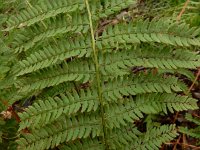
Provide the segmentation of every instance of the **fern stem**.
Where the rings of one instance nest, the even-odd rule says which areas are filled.
[[[96,44],[94,34],[92,19],[92,16],[89,5],[88,0],[85,0],[85,3],[87,8],[89,19],[90,28],[91,32],[92,44],[93,53],[94,57],[95,68],[96,74],[96,79],[98,91],[99,98],[100,104],[102,125],[103,133],[103,142],[105,145],[105,149],[107,149],[108,144],[107,146],[106,135],[105,120],[104,113],[104,109],[103,105],[102,90],[100,76],[99,66],[98,57],[97,58],[98,54],[98,50],[96,48]]]

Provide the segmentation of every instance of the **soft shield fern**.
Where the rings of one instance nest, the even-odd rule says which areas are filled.
[[[13,64],[4,80],[6,86],[2,88],[2,98],[9,99],[8,104],[19,103],[27,108],[18,113],[20,118],[19,129],[20,137],[17,141],[19,149],[30,150],[38,150],[49,149],[57,147],[62,150],[97,149],[101,150],[108,149],[120,149],[155,150],[160,148],[163,143],[173,140],[177,135],[176,125],[168,124],[155,126],[147,130],[140,130],[135,122],[143,120],[147,115],[156,114],[167,114],[190,109],[198,109],[196,100],[185,94],[188,88],[174,73],[186,75],[190,73],[187,69],[195,69],[200,66],[200,56],[192,49],[200,46],[200,28],[191,26],[183,22],[179,23],[168,18],[140,19],[116,19],[115,16],[121,12],[132,8],[138,2],[134,0],[55,0],[41,0],[37,2],[28,2],[27,7],[9,17],[4,32],[9,32],[8,44],[10,52],[15,59],[11,60]],[[99,30],[106,19],[112,21],[104,26],[104,31]],[[27,107],[27,101],[31,99],[32,104]]]

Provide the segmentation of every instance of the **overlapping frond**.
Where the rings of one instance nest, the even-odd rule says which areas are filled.
[[[162,143],[168,142],[175,138],[178,135],[176,129],[174,125],[164,125],[157,128],[154,128],[145,133],[144,135],[139,137],[139,139],[135,141],[135,143],[129,145],[128,144],[126,149],[132,149],[145,150],[143,149],[152,150],[159,150],[160,146],[161,148]],[[153,135],[155,136],[152,136]]]
[[[170,45],[181,46],[188,46],[192,45],[196,46],[200,46],[200,40],[199,35],[200,29],[194,27],[190,28],[189,25],[185,24],[178,24],[175,22],[168,20],[166,20],[162,19],[158,20],[155,19],[151,21],[147,20],[143,21],[143,20],[138,21],[136,25],[134,23],[124,24],[115,25],[114,27],[110,27],[102,33],[104,34],[98,38],[97,46],[100,48],[104,46],[112,45],[115,46],[119,44],[138,44],[142,42],[149,42],[147,43],[153,42],[162,43]]]
[[[131,142],[138,139],[138,135],[142,135],[142,134],[135,126],[131,125],[128,127],[120,129],[108,130],[108,143],[109,149],[122,149],[126,146]],[[59,147],[60,150],[86,150],[84,149],[90,150],[97,149],[101,150],[105,149],[103,143],[99,142],[99,138],[95,138],[91,139],[92,138],[86,138],[88,139],[83,139],[75,141],[71,143],[68,143]]]
[[[198,127],[188,129],[188,127],[181,127],[180,126],[179,131],[189,136],[196,138],[200,138],[200,121],[199,117],[195,116],[197,117],[195,117],[190,114],[186,114],[185,118],[189,121],[196,124],[197,126]]]
[[[75,142],[69,143],[66,145],[61,146],[60,145],[59,150],[95,150],[93,149],[98,150],[102,150],[104,149],[104,145],[98,140],[100,139],[95,139],[89,138],[89,139],[88,141],[88,137],[87,139],[79,140],[74,143]]]
[[[152,94],[138,95],[136,98],[136,102],[144,102],[149,101],[151,106],[157,111],[159,112],[162,111],[166,114],[167,114],[169,110],[169,112],[174,113],[174,111],[181,111],[191,109],[198,109],[197,103],[196,105],[197,100],[194,99],[187,96],[182,96],[174,94],[165,93],[159,94],[154,94],[154,93]],[[149,110],[147,109],[142,111],[145,113],[148,113]]]
[[[6,30],[7,31],[11,30],[15,28],[21,28],[25,26],[30,26],[37,22],[42,21],[48,18],[50,18],[62,13],[71,13],[76,11],[80,11],[84,10],[85,6],[85,5],[84,1],[80,0],[64,0],[52,1],[46,0],[34,6],[31,6],[22,11],[17,15],[14,15],[9,18],[8,22],[8,26]],[[89,2],[94,6],[91,9],[92,12],[99,11],[100,8],[101,12],[94,14],[94,19],[96,19],[100,17],[106,17],[128,7],[136,2],[135,0],[116,0],[108,1],[104,2],[104,4],[102,7],[100,2],[100,1],[97,0]],[[103,9],[101,11],[101,7],[105,8]]]
[[[193,129],[189,129],[186,127],[180,127],[179,132],[180,130],[180,132],[192,137],[196,138],[200,138],[200,133],[199,135],[200,131],[200,127],[199,126]]]
[[[153,47],[151,48],[153,49],[135,49],[133,48],[122,53],[123,52],[117,51],[117,52],[113,54],[107,54],[102,58],[99,60],[104,59],[104,64],[102,64],[103,73],[107,74],[107,72],[111,74],[117,70],[119,73],[121,69],[122,73],[134,66],[149,68],[169,69],[186,68],[194,68],[194,69],[200,66],[199,55],[193,52],[184,50],[176,50],[174,53],[172,50],[164,49],[157,49]]]
[[[50,97],[55,97],[55,96],[65,92],[67,91],[69,92],[73,90],[74,88],[75,83],[71,82],[64,82],[55,86],[44,89],[38,96],[38,99],[46,99]]]
[[[100,121],[98,117],[94,115],[91,116],[87,115],[88,116],[83,116],[78,118],[74,117],[70,118],[63,117],[59,120],[56,122],[43,128],[36,130],[34,130],[30,133],[24,135],[24,138],[20,138],[17,142],[19,143],[20,149],[31,149],[38,150],[47,149],[51,147],[52,148],[66,141],[74,140],[78,138],[87,138],[91,133],[93,137],[98,136],[100,135],[102,131]]]
[[[17,31],[17,35],[12,43],[15,48],[15,52],[18,53],[24,51],[26,51],[33,47],[39,42],[46,40],[50,38],[56,38],[63,34],[67,35],[85,33],[88,31],[89,27],[88,23],[88,19],[86,15],[76,14],[78,13],[73,13],[71,16],[63,15],[43,21],[43,23],[38,23],[33,26],[30,27],[20,31],[19,34]],[[57,43],[55,39],[54,39],[54,44],[55,42],[57,46],[61,43]]]
[[[124,148],[132,142],[138,139],[138,136],[141,136],[142,134],[136,127],[131,124],[127,127],[123,128],[123,127],[120,129],[114,129],[109,132],[108,131],[108,135],[109,139],[108,137],[109,148],[112,149],[126,149]]]
[[[120,11],[126,8],[132,6],[130,5],[136,4],[137,1],[135,0],[112,0],[108,1],[104,1],[102,2],[103,6],[102,6],[103,8],[101,12],[99,13],[98,14],[99,17],[103,18],[108,17],[108,16]],[[95,17],[94,18],[95,20]]]
[[[161,112],[168,113],[168,109],[171,113],[174,113],[174,110],[179,111],[181,111],[191,109],[198,109],[196,102],[198,102],[194,99],[185,96],[179,96],[175,94],[164,93],[162,94],[145,94],[137,95],[135,99],[131,98],[124,99],[122,104],[113,104],[107,107],[106,111],[106,115],[107,125],[110,128],[116,127],[120,128],[120,125],[125,125],[126,127],[127,122],[134,122],[134,121],[144,117],[143,113],[148,114],[158,114]]]
[[[36,52],[32,54],[28,57],[26,57],[26,59],[19,62],[20,66],[20,71],[17,75],[21,75],[38,70],[50,66],[59,62],[59,61],[63,61],[69,58],[76,57],[74,56],[81,57],[85,56],[87,57],[91,55],[92,51],[90,44],[89,44],[87,39],[85,40],[77,40],[73,41],[73,39],[70,40],[60,41],[56,44],[58,45],[43,47],[42,50]]]
[[[184,90],[186,88],[185,87],[182,83],[178,82],[177,78],[172,77],[164,79],[162,76],[156,76],[150,75],[152,74],[147,75],[141,74],[142,75],[132,76],[128,76],[123,78],[119,77],[119,78],[113,80],[109,80],[107,84],[104,85],[103,98],[104,96],[107,101],[116,101],[116,100],[121,98],[124,96],[135,95],[139,94],[152,93],[163,92],[172,93],[172,91],[179,92]]]
[[[73,1],[69,0],[59,0],[57,1],[48,1],[40,3],[40,5],[33,6],[26,9],[22,11],[17,15],[13,15],[8,21],[8,28],[6,29],[7,31],[11,30],[15,28],[20,28],[25,26],[29,26],[35,23],[43,20],[57,15],[61,13],[70,13],[78,10],[79,11],[83,10],[85,6],[84,1],[78,0]]]
[[[21,92],[28,91],[43,89],[47,87],[54,86],[67,81],[81,81],[84,83],[93,78],[92,74],[95,72],[93,64],[89,64],[86,62],[82,62],[82,66],[76,66],[77,62],[73,62],[73,65],[69,65],[66,63],[53,66],[49,68],[46,68],[37,72],[35,72],[20,79],[22,80],[19,82],[19,86],[23,87],[20,90]]]
[[[198,117],[194,117],[190,114],[186,114],[185,118],[190,121],[200,126],[200,119]]]
[[[19,114],[21,121],[19,130],[23,129],[27,127],[35,128],[43,126],[52,122],[58,118],[63,114],[70,116],[73,114],[76,114],[79,110],[81,113],[85,112],[96,111],[99,105],[98,96],[95,90],[88,90],[87,92],[81,91],[80,92],[80,97],[76,91],[72,91],[74,92],[72,94],[68,92],[64,94],[64,93],[59,95],[54,98],[51,98],[51,97],[46,100],[40,100],[35,103],[31,106],[26,109],[25,108],[25,112]]]

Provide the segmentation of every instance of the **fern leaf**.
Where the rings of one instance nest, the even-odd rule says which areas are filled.
[[[112,149],[123,149],[132,142],[137,140],[139,135],[140,137],[142,134],[136,127],[131,124],[131,125],[127,126],[129,127],[118,129],[113,129],[112,131],[108,132],[109,134],[108,133],[109,140],[108,138],[109,144],[109,148]]]
[[[64,93],[59,95],[59,97],[57,96],[54,98],[49,98],[46,100],[40,100],[35,103],[27,108],[26,108],[24,112],[19,114],[21,121],[19,130],[21,130],[27,127],[38,128],[52,122],[58,118],[63,114],[70,116],[76,113],[80,110],[83,114],[84,111],[89,112],[93,110],[96,111],[98,107],[99,103],[97,94],[95,90],[88,90],[87,92],[81,91],[81,95],[79,96],[77,92],[75,91],[71,94],[68,92],[64,94]]]
[[[109,83],[104,85],[103,96],[107,101],[116,101],[116,100],[121,98],[124,96],[134,95],[148,93],[163,92],[172,93],[172,91],[179,92],[185,89],[185,86],[179,82],[178,82],[176,78],[168,78],[164,79],[160,76],[155,76],[152,78],[151,79],[152,74],[144,75],[140,74],[142,75],[137,75],[134,77],[132,77],[133,79],[127,77],[123,77],[111,80],[109,80]]]
[[[79,115],[79,118],[73,117],[69,119],[67,118],[62,118],[53,124],[44,127],[37,130],[33,130],[31,133],[25,134],[24,133],[24,138],[21,138],[17,141],[19,145],[20,149],[29,149],[40,150],[52,148],[66,141],[74,140],[78,138],[85,138],[89,136],[91,133],[94,137],[100,135],[102,131],[101,130],[100,119],[97,117],[93,115],[94,116],[87,116],[89,115],[80,117]]]
[[[59,14],[70,13],[77,11],[82,11],[85,7],[84,1],[80,0],[77,0],[73,1],[69,0],[65,1],[66,0],[60,0],[56,2],[52,2],[48,0],[45,1],[37,4],[37,5],[29,7],[22,11],[17,15],[14,15],[9,18],[8,23],[8,27],[4,30],[6,31],[13,30],[11,29],[17,28],[21,28],[25,26],[30,26],[40,21],[59,15]],[[105,2],[104,8],[101,13],[100,11],[98,14],[94,14],[94,20],[98,20],[99,18],[106,17],[130,6],[130,4],[134,4],[136,0],[122,0],[124,1],[117,0],[113,0],[111,1]],[[90,10],[95,13],[95,12],[97,8],[95,7],[101,7],[100,2],[95,0],[90,2],[94,7]]]
[[[178,74],[183,75],[192,81],[196,80],[195,79],[195,77],[193,73],[193,72],[187,69],[160,69],[157,71],[161,74],[166,73],[174,74]]]
[[[134,66],[141,66],[149,68],[171,69],[184,68],[192,68],[196,69],[200,64],[200,57],[195,53],[183,50],[178,50],[173,53],[165,48],[165,52],[161,51],[162,50],[148,49],[141,49],[143,50],[137,49],[131,49],[122,53],[119,51],[114,54],[107,54],[99,60],[104,59],[105,64],[101,64],[105,67],[102,68],[105,75],[108,74],[112,74],[116,70],[123,73],[126,70]]]
[[[70,92],[74,89],[74,85],[75,83],[68,82],[64,82],[55,86],[44,89],[37,97],[38,100],[44,99],[48,99],[49,97],[53,97],[58,96],[58,95],[67,91]]]
[[[130,142],[137,140],[138,137],[136,137],[143,134],[139,131],[138,131],[136,127],[132,125],[129,126],[131,127],[128,127],[120,129],[108,130],[108,139],[109,149],[122,149]],[[93,150],[94,149],[101,149],[99,150],[106,149],[104,148],[102,143],[98,142],[99,140],[99,138],[93,138],[95,139],[88,138],[87,139],[83,139],[76,141],[75,141],[72,143],[68,143],[65,145],[60,147],[61,150],[76,150],[83,149],[81,150],[89,149]]]
[[[74,12],[78,10],[79,11],[83,10],[85,6],[83,1],[79,0],[72,1],[68,0],[67,1],[63,0],[58,0],[60,1],[48,1],[41,3],[38,5],[30,7],[22,11],[17,15],[14,15],[9,18],[8,22],[8,26],[6,30],[7,31],[11,30],[15,28],[20,28],[25,26],[29,26],[35,23],[51,17],[53,17],[59,14],[63,13],[67,13]]]
[[[87,82],[92,77],[91,74],[94,74],[94,65],[93,67],[91,63],[90,67],[89,64],[82,62],[82,66],[76,67],[77,66],[77,62],[73,62],[73,65],[69,65],[65,63],[61,65],[51,66],[53,67],[47,68],[46,68],[37,72],[35,72],[27,76],[20,79],[19,85],[21,85],[22,89],[21,87],[20,92],[27,92],[29,91],[41,89],[52,86],[57,85],[64,82],[69,81],[81,81],[81,79],[83,83]]]
[[[74,150],[97,149],[101,150],[108,149],[119,149],[158,150],[162,144],[175,138],[177,134],[175,125],[161,125],[157,122],[152,122],[161,113],[166,115],[178,111],[198,109],[197,101],[190,96],[185,96],[184,93],[188,87],[180,80],[179,75],[184,75],[190,79],[195,78],[188,69],[195,69],[200,66],[200,58],[198,52],[200,45],[200,28],[188,25],[183,21],[179,22],[165,18],[151,16],[149,19],[136,19],[139,14],[135,8],[139,7],[136,0],[31,0],[26,2],[7,2],[13,4],[22,4],[21,8],[10,10],[7,24],[3,25],[3,42],[4,48],[0,49],[0,58],[3,62],[0,66],[0,100],[8,100],[8,104],[14,106],[14,102],[25,107],[19,114],[20,119],[19,128],[18,149],[30,150],[59,149]],[[179,132],[188,133],[194,137],[198,137],[199,127],[194,129],[180,128]],[[187,116],[186,118],[195,123],[200,124],[198,119]],[[137,129],[138,124],[134,122],[139,120],[143,128]],[[32,105],[27,106],[27,100],[33,101]],[[25,130],[29,132],[21,132]]]
[[[46,40],[50,38],[61,36],[63,34],[68,34],[68,35],[72,34],[76,34],[85,33],[89,28],[88,22],[88,18],[86,16],[82,15],[82,16],[75,13],[70,17],[74,19],[72,21],[71,19],[64,16],[59,16],[55,18],[47,20],[41,24],[34,24],[36,25],[29,27],[31,28],[26,28],[26,30],[22,30],[21,33],[16,33],[18,36],[15,37],[16,40],[13,41],[13,45],[15,48],[15,53],[19,53],[23,51],[26,51],[31,48],[35,46],[38,42]],[[43,24],[45,24],[45,28],[43,27],[44,25]],[[60,43],[56,43],[57,45]],[[56,41],[55,39],[54,42]]]
[[[97,139],[87,138],[88,139],[79,140],[74,143],[75,142],[69,143],[66,145],[61,146],[60,145],[59,150],[95,150],[93,149],[98,150],[102,150],[104,149],[104,145]]]
[[[159,94],[151,93],[153,94],[138,95],[136,98],[136,102],[143,102],[150,101],[151,108],[152,107],[159,112],[159,111],[163,111],[166,115],[168,113],[167,109],[168,110],[172,113],[174,113],[174,109],[176,111],[181,111],[190,109],[193,110],[198,109],[197,103],[196,105],[197,100],[194,99],[187,96],[182,96],[174,94],[165,93]],[[144,113],[148,112],[148,108],[147,110],[143,110]]]
[[[179,130],[180,132],[192,137],[196,138],[200,138],[200,133],[199,135],[200,131],[200,127],[197,127],[193,129],[189,129],[186,127],[180,127]]]
[[[200,119],[197,117],[193,117],[191,114],[187,113],[185,117],[186,117],[187,120],[196,124],[197,125],[199,125],[197,127],[190,129],[187,128],[189,127],[180,127],[179,130],[180,132],[192,137],[196,138],[200,138],[200,133],[199,135],[200,131]]]
[[[151,150],[159,150],[160,146],[161,148],[162,143],[168,142],[175,138],[178,135],[176,129],[174,125],[164,125],[158,128],[154,128],[152,129],[144,135],[139,137],[139,139],[132,144],[129,145],[128,144],[126,149],[135,149],[142,150],[146,149]],[[154,135],[153,137],[151,136]]]
[[[99,48],[110,45],[114,46],[118,44],[139,44],[140,42],[144,42],[153,43],[151,42],[164,43],[169,45],[182,46],[188,46],[192,45],[196,46],[200,46],[200,42],[199,38],[195,37],[199,34],[199,29],[197,28],[192,28],[190,29],[187,25],[186,23],[184,30],[185,31],[180,32],[180,29],[178,24],[168,20],[164,20],[163,18],[157,21],[155,20],[151,21],[146,20],[144,21],[138,21],[136,26],[131,23],[124,25],[120,24],[113,27],[109,27],[108,29],[104,31],[102,36],[100,36],[97,43],[98,47]]]
[[[58,45],[52,46],[48,46],[43,48],[43,49],[32,54],[24,60],[23,60],[19,62],[20,66],[20,70],[17,76],[32,72],[37,70],[42,69],[55,64],[59,62],[59,61],[63,61],[69,58],[77,56],[78,57],[82,57],[86,55],[87,57],[91,55],[92,49],[91,51],[91,46],[89,46],[87,41],[81,40],[76,40],[74,43],[73,40],[70,40],[66,41],[61,41],[56,44]]]
[[[187,113],[185,117],[186,119],[190,121],[195,123],[196,124],[200,126],[200,119],[196,117],[194,117],[190,114]]]
[[[102,12],[99,13],[98,16],[103,18],[115,13],[120,11],[121,10],[122,10],[130,6],[131,5],[135,4],[137,2],[134,0],[113,0],[109,1],[104,1],[103,4],[104,10],[103,8]]]
[[[163,112],[167,114],[167,110],[168,110],[174,114],[174,110],[179,111],[181,111],[191,109],[198,109],[198,107],[196,103],[196,100],[185,96],[180,96],[173,94],[164,93],[162,94],[147,94],[137,95],[135,99],[130,98],[128,99],[124,99],[123,102],[125,103],[117,104],[113,104],[107,107],[106,112],[106,122],[108,127],[111,128],[115,127],[120,128],[120,125],[126,126],[128,121],[129,122],[134,122],[134,121],[144,117],[143,113],[148,114],[158,114],[163,111]]]

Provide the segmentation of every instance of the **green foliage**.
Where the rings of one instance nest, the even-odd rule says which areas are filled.
[[[198,117],[194,117],[190,114],[186,114],[186,117],[185,117],[188,121],[192,122],[197,125],[197,127],[190,129],[187,128],[189,127],[180,127],[180,130],[179,128],[180,132],[181,132],[187,135],[198,139],[199,141],[200,137],[200,119]]]
[[[16,1],[9,1],[4,8],[9,4],[16,7],[10,13],[6,22],[3,22],[2,31],[6,35],[2,37],[0,58],[1,62],[0,67],[0,97],[2,110],[10,105],[21,106],[21,110],[13,109],[18,112],[20,119],[18,131],[19,137],[17,137],[18,149],[35,150],[52,149],[56,147],[61,150],[96,149],[122,149],[155,150],[160,148],[163,143],[173,140],[177,135],[176,125],[169,124],[161,125],[153,122],[151,126],[143,124],[145,119],[152,115],[167,115],[179,111],[198,109],[197,101],[190,96],[186,95],[188,89],[184,82],[178,76],[183,75],[192,80],[194,77],[188,69],[195,69],[200,66],[200,57],[195,50],[200,47],[200,27],[188,24],[188,20],[178,22],[165,16],[155,17],[143,17],[125,16],[119,17],[124,11],[131,12],[138,2],[134,0],[59,0],[55,1],[49,0]],[[144,129],[139,128],[138,121],[144,125]],[[169,2],[170,7],[175,5]]]
[[[15,140],[20,137],[17,136],[17,129],[18,127],[16,121],[14,119],[8,120],[3,120],[3,118],[0,118],[0,143],[1,149],[16,150],[17,146],[17,142],[16,144]]]

